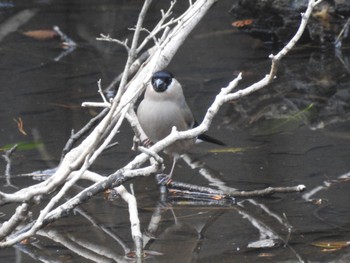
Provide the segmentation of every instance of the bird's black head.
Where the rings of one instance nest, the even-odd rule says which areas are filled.
[[[158,71],[153,74],[151,81],[153,87],[156,92],[161,92],[165,91],[172,82],[174,76],[170,72],[166,71]]]

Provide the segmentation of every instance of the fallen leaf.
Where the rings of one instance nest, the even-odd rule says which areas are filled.
[[[39,141],[35,142],[34,141],[32,142],[20,142],[13,144],[9,144],[4,146],[0,148],[0,151],[5,151],[10,149],[16,144],[18,145],[17,150],[17,151],[22,150],[29,150],[36,149],[44,145],[43,144],[43,143]]]
[[[333,250],[339,250],[350,245],[350,241],[328,241],[330,242],[324,241],[320,241],[322,242],[312,242],[311,245],[314,245],[312,246],[323,248],[325,251],[326,252]]]
[[[24,135],[26,135],[28,134],[24,131],[23,126],[23,121],[21,117],[19,117],[18,120],[14,118],[14,121],[17,123],[18,129],[20,132],[21,133]]]
[[[28,237],[27,239],[23,239],[20,243],[20,244],[25,245],[26,245],[30,244],[30,240]]]
[[[257,146],[255,147],[230,147],[220,148],[216,148],[208,150],[208,152],[213,153],[233,153],[244,152],[250,149],[254,149],[259,147]]]
[[[28,37],[33,38],[37,40],[47,40],[52,39],[58,36],[57,32],[53,30],[34,30],[30,31],[22,32],[22,34]]]
[[[107,189],[103,191],[103,196],[105,200],[110,201],[114,201],[118,200],[120,196],[119,195],[114,189]]]
[[[103,191],[103,196],[105,200],[108,200],[109,195],[111,191],[110,189],[107,189]]]
[[[274,257],[275,255],[271,253],[261,253],[257,256],[260,258],[263,258]]]
[[[222,148],[212,149],[208,150],[208,152],[215,153],[233,153],[242,152],[246,150],[244,148],[236,147],[230,147],[228,148],[224,148],[220,149]]]
[[[313,13],[312,16],[317,19],[321,21],[322,26],[327,30],[330,30],[332,18],[329,11],[329,5],[324,5],[321,10]]]
[[[252,24],[254,20],[252,19],[247,19],[243,20],[238,20],[232,23],[232,26],[240,28],[245,26],[250,25]]]

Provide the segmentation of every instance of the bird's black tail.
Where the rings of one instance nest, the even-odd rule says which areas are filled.
[[[226,144],[219,140],[205,134],[202,134],[198,136],[198,139],[203,141],[219,145],[224,146],[226,146]]]
[[[215,144],[223,146],[227,146],[226,144],[221,141],[210,136],[205,134],[202,134],[198,136],[198,138],[199,140]],[[198,126],[198,122],[195,120],[193,124],[193,128],[197,127]]]

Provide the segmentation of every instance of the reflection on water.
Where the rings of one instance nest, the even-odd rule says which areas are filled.
[[[316,246],[322,242],[349,241],[349,155],[349,54],[345,48],[342,54],[332,51],[326,52],[299,47],[283,61],[277,80],[264,90],[238,101],[229,103],[216,119],[210,132],[238,150],[224,153],[209,152],[211,146],[203,144],[194,149],[189,159],[180,162],[175,174],[176,180],[203,185],[215,185],[220,188],[229,187],[246,190],[303,184],[308,187],[303,194],[281,194],[266,198],[239,200],[238,205],[191,204],[187,202],[174,203],[160,197],[154,178],[141,178],[132,182],[139,205],[148,262],[178,262],[287,261],[347,261],[349,248],[339,246],[332,250]],[[19,174],[54,167],[58,163],[62,148],[72,129],[78,129],[96,114],[95,110],[83,109],[78,106],[84,101],[99,101],[96,82],[100,77],[105,87],[122,69],[126,53],[121,47],[96,41],[100,33],[107,33],[122,39],[131,36],[128,27],[132,27],[140,7],[139,1],[117,3],[105,0],[96,4],[80,1],[66,2],[34,1],[26,4],[14,2],[14,7],[1,8],[2,26],[8,25],[11,18],[32,10],[31,16],[9,29],[0,42],[1,62],[0,116],[1,124],[0,147],[19,142],[40,143],[41,147],[19,150],[14,154],[12,173]],[[269,50],[257,47],[257,41],[233,31],[229,15],[230,3],[220,2],[215,6],[177,54],[169,67],[183,84],[188,102],[199,121],[219,89],[239,72],[243,72],[244,79],[241,85],[251,84],[269,71]],[[68,262],[124,262],[126,253],[132,258],[133,247],[126,205],[121,200],[105,201],[102,196],[97,196],[68,217],[40,231],[32,242],[0,251],[1,258],[21,262],[51,261]],[[131,133],[126,125],[118,136],[119,146],[106,152],[93,168],[98,172],[107,173],[128,162],[135,153],[131,153]],[[19,32],[51,28],[56,24],[79,44],[79,48],[58,61],[53,61],[63,51],[58,40],[40,41],[25,37]],[[147,23],[152,24],[157,20],[161,3],[157,3],[151,10]],[[16,177],[11,182],[20,187],[35,183],[30,178]],[[20,133],[13,119],[22,118],[27,137]],[[6,206],[1,209],[6,220],[14,207]],[[0,170],[5,171],[5,162],[0,162]],[[193,169],[189,168],[195,163],[199,164]],[[2,191],[12,190],[2,187]]]

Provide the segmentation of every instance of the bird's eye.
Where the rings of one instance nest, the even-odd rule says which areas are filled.
[[[164,81],[168,86],[172,81],[172,78],[168,77],[169,78],[165,78]]]

